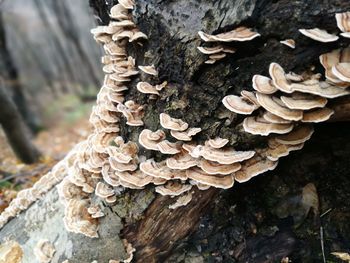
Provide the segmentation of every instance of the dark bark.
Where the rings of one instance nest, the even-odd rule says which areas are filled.
[[[32,144],[28,135],[30,133],[26,127],[20,115],[16,106],[13,102],[8,95],[5,90],[2,81],[0,84],[0,103],[1,107],[0,116],[0,122],[5,132],[9,142],[17,157],[22,161],[26,163],[33,163],[39,160],[40,154],[36,147]]]

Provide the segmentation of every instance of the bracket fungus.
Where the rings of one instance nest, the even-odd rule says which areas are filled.
[[[227,95],[229,96],[225,96],[222,101],[223,105],[229,110],[236,113],[240,114],[244,114],[249,115],[255,110],[258,108],[256,104],[251,103],[251,101],[241,97],[233,95]]]
[[[164,139],[165,139],[165,133],[161,130],[155,131],[157,132],[152,132],[151,130],[145,129],[140,133],[139,138],[139,142],[145,149],[158,151],[158,147],[157,144]]]
[[[208,140],[207,142],[206,140],[206,145],[207,143],[210,147],[218,149],[224,147],[229,141],[229,140],[224,138],[216,137],[216,138]]]
[[[257,91],[264,94],[272,94],[276,92],[277,90],[277,88],[272,84],[272,80],[270,78],[260,75],[254,75],[252,79],[253,88]]]
[[[244,162],[241,169],[235,173],[234,179],[240,183],[241,183],[245,182],[258,175],[268,171],[273,170],[277,167],[278,163],[277,161],[272,161],[266,158],[264,158],[260,156],[255,156],[255,157]]]
[[[149,65],[151,66],[138,66],[139,69],[145,73],[150,75],[157,76],[158,76],[158,72],[155,67],[154,65]]]
[[[290,132],[293,128],[293,124],[291,123],[272,123],[261,117],[250,116],[250,117],[245,118],[243,122],[243,127],[246,132],[256,135],[259,135],[266,136],[272,133],[283,134]]]
[[[295,41],[292,39],[287,39],[280,41],[280,43],[285,45],[293,49],[295,49]]]
[[[155,190],[158,194],[159,193],[164,196],[167,195],[174,196],[178,196],[182,194],[191,190],[192,186],[193,185],[188,184],[184,184],[174,181],[170,181],[165,184],[160,186],[156,186]]]
[[[331,34],[324,30],[318,28],[315,28],[311,29],[299,29],[299,32],[308,37],[314,40],[321,42],[325,42],[325,43],[329,42],[333,42],[338,40],[339,38],[338,36]]]
[[[153,86],[147,82],[138,82],[136,86],[138,91],[142,92],[140,93],[148,94],[152,94],[159,95],[159,93],[155,86]]]
[[[346,12],[342,13],[337,13],[335,16],[338,28],[343,32],[341,34],[343,37],[350,38],[350,12]]]
[[[188,127],[188,123],[184,122],[183,120],[170,117],[171,116],[165,113],[161,113],[160,116],[160,123],[163,128],[172,130],[177,131],[185,131]]]
[[[214,35],[207,34],[201,31],[197,32],[203,41],[208,42],[221,42],[244,41],[248,41],[260,36],[260,34],[251,30],[252,29],[242,26],[227,32]]]

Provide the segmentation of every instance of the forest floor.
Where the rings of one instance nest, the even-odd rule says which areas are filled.
[[[65,98],[67,106],[65,111],[61,112],[60,116],[55,115],[55,105],[47,110],[45,123],[48,128],[41,131],[37,135],[33,140],[34,144],[38,147],[42,154],[42,156],[39,162],[31,165],[27,165],[20,162],[17,158],[7,142],[5,135],[0,128],[0,212],[7,207],[9,203],[16,195],[19,190],[30,187],[43,175],[49,171],[56,163],[64,157],[75,144],[84,139],[90,134],[91,127],[88,121],[91,106],[88,102],[85,106],[81,104],[76,107],[77,101],[71,98]]]

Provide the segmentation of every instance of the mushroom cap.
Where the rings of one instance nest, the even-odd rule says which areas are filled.
[[[116,174],[119,178],[121,180],[125,182],[129,183],[138,187],[143,187],[153,182],[153,177],[146,174],[139,170],[131,172],[116,172]]]
[[[116,187],[121,185],[120,184],[119,178],[115,173],[115,172],[112,168],[109,163],[105,163],[101,170],[102,176],[105,182],[112,186]]]
[[[118,27],[123,27],[121,28],[128,27],[134,27],[136,26],[134,22],[132,20],[126,19],[125,20],[117,21],[111,21],[109,24],[109,26]]]
[[[135,171],[138,167],[138,166],[135,160],[134,160],[127,164],[118,162],[115,158],[111,157],[108,158],[109,162],[112,168],[113,169],[118,172],[133,171]]]
[[[246,182],[252,178],[258,175],[266,172],[270,170],[274,170],[277,166],[278,165],[278,161],[272,161],[266,158],[262,158],[261,156],[256,156],[251,159],[246,161],[243,164],[242,162],[242,166],[241,170],[237,171],[234,176],[235,180],[239,182],[240,183]]]
[[[287,39],[280,41],[280,43],[285,45],[293,49],[295,48],[295,41],[292,39]]]
[[[178,196],[182,194],[191,190],[192,186],[193,185],[188,184],[184,184],[174,181],[169,181],[164,185],[163,185],[155,187],[155,191],[158,193],[159,193],[164,196],[170,195],[168,196]]]
[[[171,169],[167,166],[165,161],[159,162],[155,162],[152,158],[140,163],[140,170],[146,174],[153,177],[166,179],[167,180],[176,179],[185,180],[188,178],[187,177],[184,171],[176,170]]]
[[[114,19],[121,20],[129,19],[128,12],[128,11],[123,5],[119,4],[115,5],[110,9],[110,17]]]
[[[328,80],[334,83],[340,83],[341,81],[334,75],[332,71],[332,67],[339,63],[342,54],[342,50],[341,49],[337,49],[335,50],[331,50],[333,51],[320,55],[319,58],[320,62],[325,69],[325,75]]]
[[[146,82],[138,82],[136,86],[138,91],[142,92],[140,93],[149,94],[154,94],[159,95],[159,93],[155,87],[150,84]]]
[[[105,197],[105,202],[111,204],[115,203],[117,200],[117,199],[116,195],[112,195],[114,196],[110,196],[106,198]]]
[[[118,44],[112,41],[103,46],[106,53],[112,56],[125,56],[127,55],[126,51],[125,46]]]
[[[284,119],[293,121],[297,121],[302,119],[303,113],[301,110],[293,110],[288,108],[279,98],[271,96],[271,95],[264,94],[257,92],[256,96],[257,96],[258,101],[261,106],[268,111]]]
[[[149,65],[151,66],[138,66],[139,69],[145,73],[150,75],[157,76],[158,76],[158,71],[156,70],[154,65]]]
[[[171,130],[170,133],[173,137],[179,140],[184,141],[191,141],[193,136],[200,132],[201,130],[201,128],[189,128],[186,130],[181,132],[179,131]]]
[[[84,234],[86,236],[94,238],[98,237],[97,229],[98,227],[97,222],[91,217],[87,211],[87,207],[89,206],[89,201],[86,199],[72,199],[68,201],[65,210],[65,217],[63,218],[66,229],[71,232]]]
[[[242,90],[241,93],[242,98],[248,101],[256,106],[257,109],[258,107],[259,109],[260,105],[258,101],[256,96],[256,92],[249,91],[245,90]]]
[[[303,143],[310,139],[314,131],[313,126],[311,125],[303,124],[305,125],[300,125],[293,130],[293,131],[289,133],[284,135],[280,135],[275,137],[276,142],[283,144],[291,145],[295,145]]]
[[[193,167],[197,165],[199,160],[195,158],[194,158],[185,151],[183,151],[171,157],[166,159],[166,164],[170,169],[185,170],[191,167]]]
[[[169,82],[165,81],[160,84],[158,84],[155,86],[156,90],[160,91],[167,86],[168,83]]]
[[[350,63],[348,62],[342,62],[344,63],[339,63],[333,66],[332,67],[332,73],[338,78],[343,81],[348,82],[349,82],[348,86],[350,86]]]
[[[341,37],[342,36],[346,38],[350,38],[350,32],[343,32],[345,33],[341,33]]]
[[[277,90],[277,88],[272,84],[272,80],[269,78],[265,76],[259,75],[254,75],[252,79],[253,87],[253,88],[257,91],[264,94],[272,94],[276,92]]]
[[[221,53],[217,53],[215,54],[209,55],[209,59],[213,60],[217,60],[215,61],[219,60],[224,59],[222,58],[226,57],[226,53],[220,52]]]
[[[133,30],[133,35],[132,35],[130,39],[129,37],[129,42],[133,42],[138,40],[141,39],[148,39],[148,36],[144,33],[137,30]]]
[[[277,88],[277,89],[287,93],[291,93],[292,91],[289,84],[288,80],[286,79],[285,72],[281,66],[277,63],[274,63],[274,62],[270,64],[269,69],[269,73],[272,79],[272,82],[273,86]]]
[[[350,32],[350,12],[344,12],[342,13],[336,13],[335,16],[338,28],[343,32]]]
[[[210,161],[203,159],[199,162],[198,166],[205,172],[205,173],[213,175],[228,175],[233,173],[239,170],[241,167],[240,163],[235,163],[226,165],[224,164],[220,164],[216,162]]]
[[[160,152],[164,154],[175,154],[179,153],[181,148],[181,144],[179,142],[173,143],[172,143],[167,140],[164,140],[157,143],[157,147]]]
[[[208,140],[207,142],[206,140],[206,145],[207,143],[210,147],[218,149],[224,147],[229,141],[229,140],[224,138],[216,137],[216,138]]]
[[[210,35],[205,33],[201,31],[197,32],[202,39],[203,40],[207,42],[215,42],[217,41],[222,42],[243,41],[248,41],[260,36],[260,34],[256,32],[254,32],[249,28],[241,26],[228,32],[215,35]]]
[[[334,110],[330,109],[325,107],[326,108],[317,109],[305,112],[304,111],[302,122],[309,123],[317,123],[326,121],[334,114]]]
[[[208,59],[210,60],[207,60],[203,63],[208,64],[213,64],[218,60],[212,59]]]
[[[290,132],[293,128],[293,124],[291,123],[273,123],[269,122],[262,118],[255,117],[251,116],[253,117],[248,117],[244,119],[243,123],[243,127],[246,132],[256,135],[268,136],[271,132],[272,133],[284,134]]]
[[[201,156],[207,160],[217,162],[221,164],[230,164],[240,162],[247,159],[251,158],[255,153],[254,151],[235,151],[235,150],[231,148],[223,149],[217,149],[207,146],[198,145],[191,150],[190,149],[189,153],[192,157],[197,158]],[[187,147],[184,149],[189,150]]]
[[[95,194],[100,197],[102,198],[106,198],[115,194],[115,193],[112,187],[102,182],[98,182],[95,189]]]
[[[234,183],[234,176],[232,175],[220,176],[210,175],[204,172],[204,171],[197,167],[194,167],[187,170],[186,171],[188,178],[200,183],[218,188],[227,189],[232,187]]]
[[[166,136],[164,131],[162,130],[158,130],[154,132],[152,132],[147,134],[147,138],[150,140],[158,141],[163,140]]]
[[[212,54],[221,53],[219,52],[223,51],[223,47],[219,45],[220,46],[210,47],[200,47],[200,46],[196,48],[201,52],[201,53],[210,55]]]
[[[140,133],[139,138],[139,142],[143,147],[147,149],[152,150],[158,151],[158,149],[157,144],[162,140],[165,138],[165,133],[161,130],[155,131],[157,132],[152,132],[151,130],[145,129]]]
[[[303,149],[304,143],[300,143],[302,144],[293,145],[289,145],[279,144],[275,147],[273,148],[268,148],[264,153],[268,159],[272,161],[276,161],[280,158],[286,156],[292,151]]]
[[[144,187],[137,186],[128,182],[125,181],[119,178],[120,182],[120,185],[123,187],[131,189],[143,189]]]
[[[308,94],[296,93],[292,93],[292,95],[288,97],[289,96],[281,96],[280,98],[281,100],[288,108],[298,110],[308,110],[316,108],[320,108],[324,107],[327,103],[327,99],[322,97],[312,95]]]
[[[120,151],[117,147],[111,146],[109,147],[108,147],[107,151],[110,156],[111,157],[117,162],[127,164],[131,161],[133,160],[133,158],[130,154]]]
[[[223,98],[222,102],[226,108],[232,112],[234,112],[240,114],[250,115],[256,108],[256,105],[251,103],[251,102],[246,100],[241,97],[233,95],[228,95]]]
[[[165,113],[161,113],[160,116],[160,123],[163,128],[178,131],[184,131],[188,128],[188,124],[180,119],[173,118],[169,115]]]
[[[287,120],[286,120],[270,112],[266,111],[265,111],[262,116],[262,118],[266,120],[266,121],[270,123],[283,124],[289,124],[293,121]]]
[[[299,32],[308,37],[314,40],[321,42],[333,42],[338,40],[339,38],[338,36],[331,34],[330,34],[326,31],[318,28],[315,28],[311,29],[299,29]]]

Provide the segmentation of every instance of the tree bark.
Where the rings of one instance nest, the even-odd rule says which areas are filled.
[[[183,119],[193,127],[201,127],[203,131],[199,137],[197,143],[202,143],[208,138],[219,136],[230,140],[229,144],[238,149],[246,149],[261,143],[266,139],[256,136],[248,136],[240,132],[239,125],[242,119],[237,117],[229,127],[217,115],[224,109],[220,102],[226,94],[237,94],[244,89],[251,89],[251,79],[254,74],[266,74],[270,62],[278,62],[286,69],[299,73],[315,66],[317,71],[321,71],[318,61],[319,55],[339,47],[349,45],[349,40],[342,38],[333,44],[320,44],[299,34],[298,29],[319,27],[332,32],[338,32],[334,17],[335,13],[350,10],[350,3],[341,0],[325,1],[315,4],[313,0],[297,1],[284,0],[278,1],[230,0],[214,1],[203,0],[197,1],[180,0],[174,1],[143,0],[137,2],[133,13],[136,23],[149,38],[143,47],[130,48],[130,52],[136,59],[137,65],[149,65],[154,64],[159,71],[159,78],[153,80],[157,82],[168,81],[167,93],[154,103],[134,89],[129,89],[126,97],[146,106],[144,121],[146,127],[153,130],[159,128],[159,113],[165,111],[174,117]],[[246,184],[234,186],[232,190],[222,191],[215,189],[202,192],[194,191],[192,203],[172,211],[168,207],[174,200],[154,194],[151,187],[141,191],[127,191],[118,197],[117,205],[110,208],[113,213],[108,213],[104,220],[119,218],[124,222],[124,226],[119,228],[122,238],[126,238],[136,250],[134,257],[134,262],[174,262],[169,258],[176,247],[184,248],[186,238],[199,242],[194,232],[198,231],[204,235],[212,229],[210,224],[204,231],[199,228],[210,215],[218,215],[215,225],[221,226],[233,220],[237,225],[247,224],[243,230],[251,226],[253,215],[252,211],[245,213],[244,207],[250,205],[256,208],[257,204],[269,202],[274,190],[267,186],[277,178],[283,177],[292,187],[298,187],[312,179],[322,187],[328,184],[326,175],[319,174],[324,171],[346,181],[348,174],[347,164],[342,164],[350,154],[349,135],[327,124],[305,150],[285,158],[277,171],[257,178]],[[231,44],[238,50],[235,54],[213,65],[204,65],[206,57],[198,52],[197,48],[201,43],[197,33],[200,29],[208,33],[218,33],[241,25],[252,27],[260,33],[261,37],[250,42]],[[84,251],[85,247],[93,247],[93,239],[85,239],[83,249],[85,254],[84,258],[71,255],[64,258],[60,252],[60,260],[67,258],[71,262],[79,262],[76,260],[95,259],[105,263],[112,259],[123,258],[124,254],[103,254],[113,249],[107,239],[101,235],[100,240],[107,242],[104,248],[97,253],[95,249]],[[283,231],[271,243],[265,242],[264,248],[271,244],[282,247],[276,259],[279,263],[283,257],[293,253],[298,249],[296,238]],[[265,259],[271,255],[271,251],[265,251],[263,255],[257,259],[246,249],[236,250],[233,257],[232,248],[224,247],[231,262],[272,262]],[[107,11],[116,1],[90,0],[91,5],[105,25],[109,20]],[[15,225],[24,220],[26,214],[40,207],[32,208],[12,221],[1,230],[0,234],[4,233],[4,238],[12,231]],[[141,129],[124,125],[121,132],[124,138],[136,141]],[[278,42],[287,38],[293,38],[297,44],[295,51]],[[235,199],[228,203],[230,207],[222,206],[224,193],[232,194]],[[38,238],[29,227],[25,230],[32,245]],[[243,207],[242,211],[233,215],[228,212],[234,206]],[[31,247],[27,240],[22,241],[18,233],[18,241],[23,245]],[[265,210],[268,219],[277,220],[269,211]],[[250,239],[249,247],[260,242]],[[288,238],[291,242],[279,243],[282,238]],[[336,160],[337,166],[333,170],[332,165]],[[345,125],[340,127],[344,130],[350,128]],[[239,241],[228,244],[237,246]],[[195,247],[201,245],[205,243],[194,243]],[[135,79],[132,86],[141,79]],[[319,262],[319,255],[313,258]],[[53,241],[51,234],[46,237]],[[102,228],[107,226],[101,221]],[[217,207],[223,210],[215,212]],[[340,188],[347,191],[345,186]],[[242,222],[236,220],[243,218]]]

